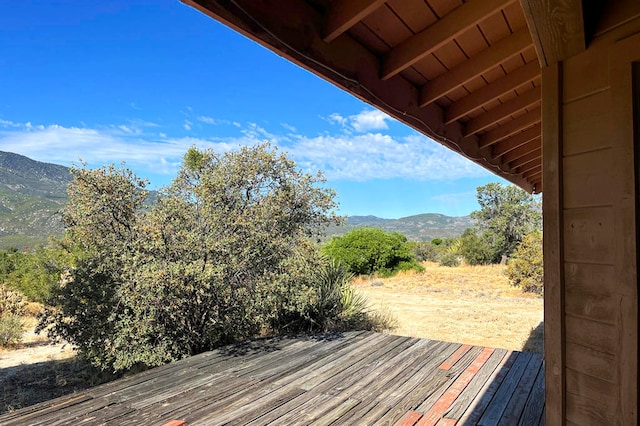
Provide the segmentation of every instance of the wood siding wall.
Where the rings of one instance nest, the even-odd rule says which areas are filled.
[[[632,118],[631,63],[626,59],[618,60],[621,40],[640,30],[640,19],[634,19],[614,34],[608,33],[596,40],[586,52],[543,70],[543,128],[545,239],[545,318],[547,377],[547,424],[587,425],[592,424],[637,424],[637,341],[636,180]],[[636,53],[640,61],[640,43]]]

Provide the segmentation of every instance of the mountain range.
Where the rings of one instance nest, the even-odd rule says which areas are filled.
[[[68,167],[36,161],[21,155],[0,151],[0,249],[11,247],[28,248],[45,243],[49,235],[59,235],[63,230],[60,213],[67,200],[66,189],[72,178]],[[357,227],[376,227],[392,232],[400,232],[413,241],[429,240],[435,238],[458,237],[467,228],[473,225],[469,216],[453,217],[435,213],[428,213],[396,219],[385,219],[374,216],[349,216],[343,226],[333,226],[326,229],[327,238],[345,233]]]

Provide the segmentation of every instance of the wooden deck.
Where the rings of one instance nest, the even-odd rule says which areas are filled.
[[[241,424],[362,425],[368,424],[435,425],[474,424],[487,425],[536,425],[544,423],[544,368],[541,355],[366,332],[354,332],[337,335],[263,340],[222,348],[107,384],[0,416],[0,425],[76,425],[81,424],[162,425],[174,420],[185,420],[187,425]]]

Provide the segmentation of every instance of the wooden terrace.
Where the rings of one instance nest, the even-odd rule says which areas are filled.
[[[165,425],[175,420],[185,421],[187,425],[243,424],[359,425],[364,424],[415,425],[533,425],[544,424],[544,366],[541,355],[368,332],[351,332],[343,334],[308,337],[267,339],[230,346],[189,358],[81,392],[42,403],[0,416],[0,425],[76,425],[80,424]]]

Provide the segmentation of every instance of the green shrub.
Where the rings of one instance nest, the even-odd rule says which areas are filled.
[[[23,320],[20,316],[12,314],[0,317],[0,346],[5,346],[14,343],[19,342],[22,338],[25,329]]]
[[[441,238],[434,238],[431,240],[431,244],[437,246],[441,245],[443,241]]]
[[[433,243],[422,241],[417,242],[410,242],[409,245],[415,257],[418,262],[431,261],[436,261],[438,256],[436,247]]]
[[[469,228],[462,235],[460,239],[461,242],[460,253],[464,258],[467,264],[472,265],[481,265],[490,263],[493,255],[493,250],[486,240],[476,234],[476,230]]]
[[[420,266],[417,262],[404,235],[396,232],[386,232],[381,229],[373,228],[359,228],[349,232],[343,236],[335,237],[322,248],[323,253],[343,264],[352,272],[357,275],[368,275],[376,273],[382,276],[390,276],[397,272],[402,263],[404,269],[413,269],[420,270]]]
[[[0,317],[4,317],[12,315],[15,316],[19,316],[23,315],[26,304],[24,300],[23,295],[19,291],[8,289],[5,285],[0,285]]]
[[[65,281],[55,288],[50,299],[51,305],[38,327],[48,329],[53,337],[63,338],[77,348],[81,356],[100,368],[121,371],[140,366],[154,366],[212,349],[225,344],[259,335],[270,319],[277,319],[269,310],[283,304],[276,296],[268,297],[271,289],[277,290],[276,294],[286,294],[281,282],[295,281],[297,274],[285,266],[307,238],[317,238],[324,227],[335,222],[333,192],[319,185],[323,180],[320,175],[310,175],[299,170],[294,162],[266,143],[221,154],[192,148],[185,154],[183,166],[169,188],[163,190],[157,203],[150,208],[146,203],[146,182],[136,177],[130,170],[109,166],[94,170],[73,168],[74,179],[68,188],[69,200],[63,214],[66,229],[63,241],[72,256],[66,267]],[[302,280],[289,299],[293,305],[289,311],[305,316],[306,298],[314,296],[315,290],[302,274]],[[289,272],[290,278],[279,282],[278,275]]]
[[[452,267],[456,267],[460,266],[461,262],[459,256],[456,254],[452,252],[444,252],[440,257],[439,265],[441,266]]]
[[[520,288],[524,291],[542,294],[544,289],[543,264],[543,252],[542,248],[543,242],[541,232],[534,232],[524,236],[514,253],[507,266],[506,273],[512,285]]]

